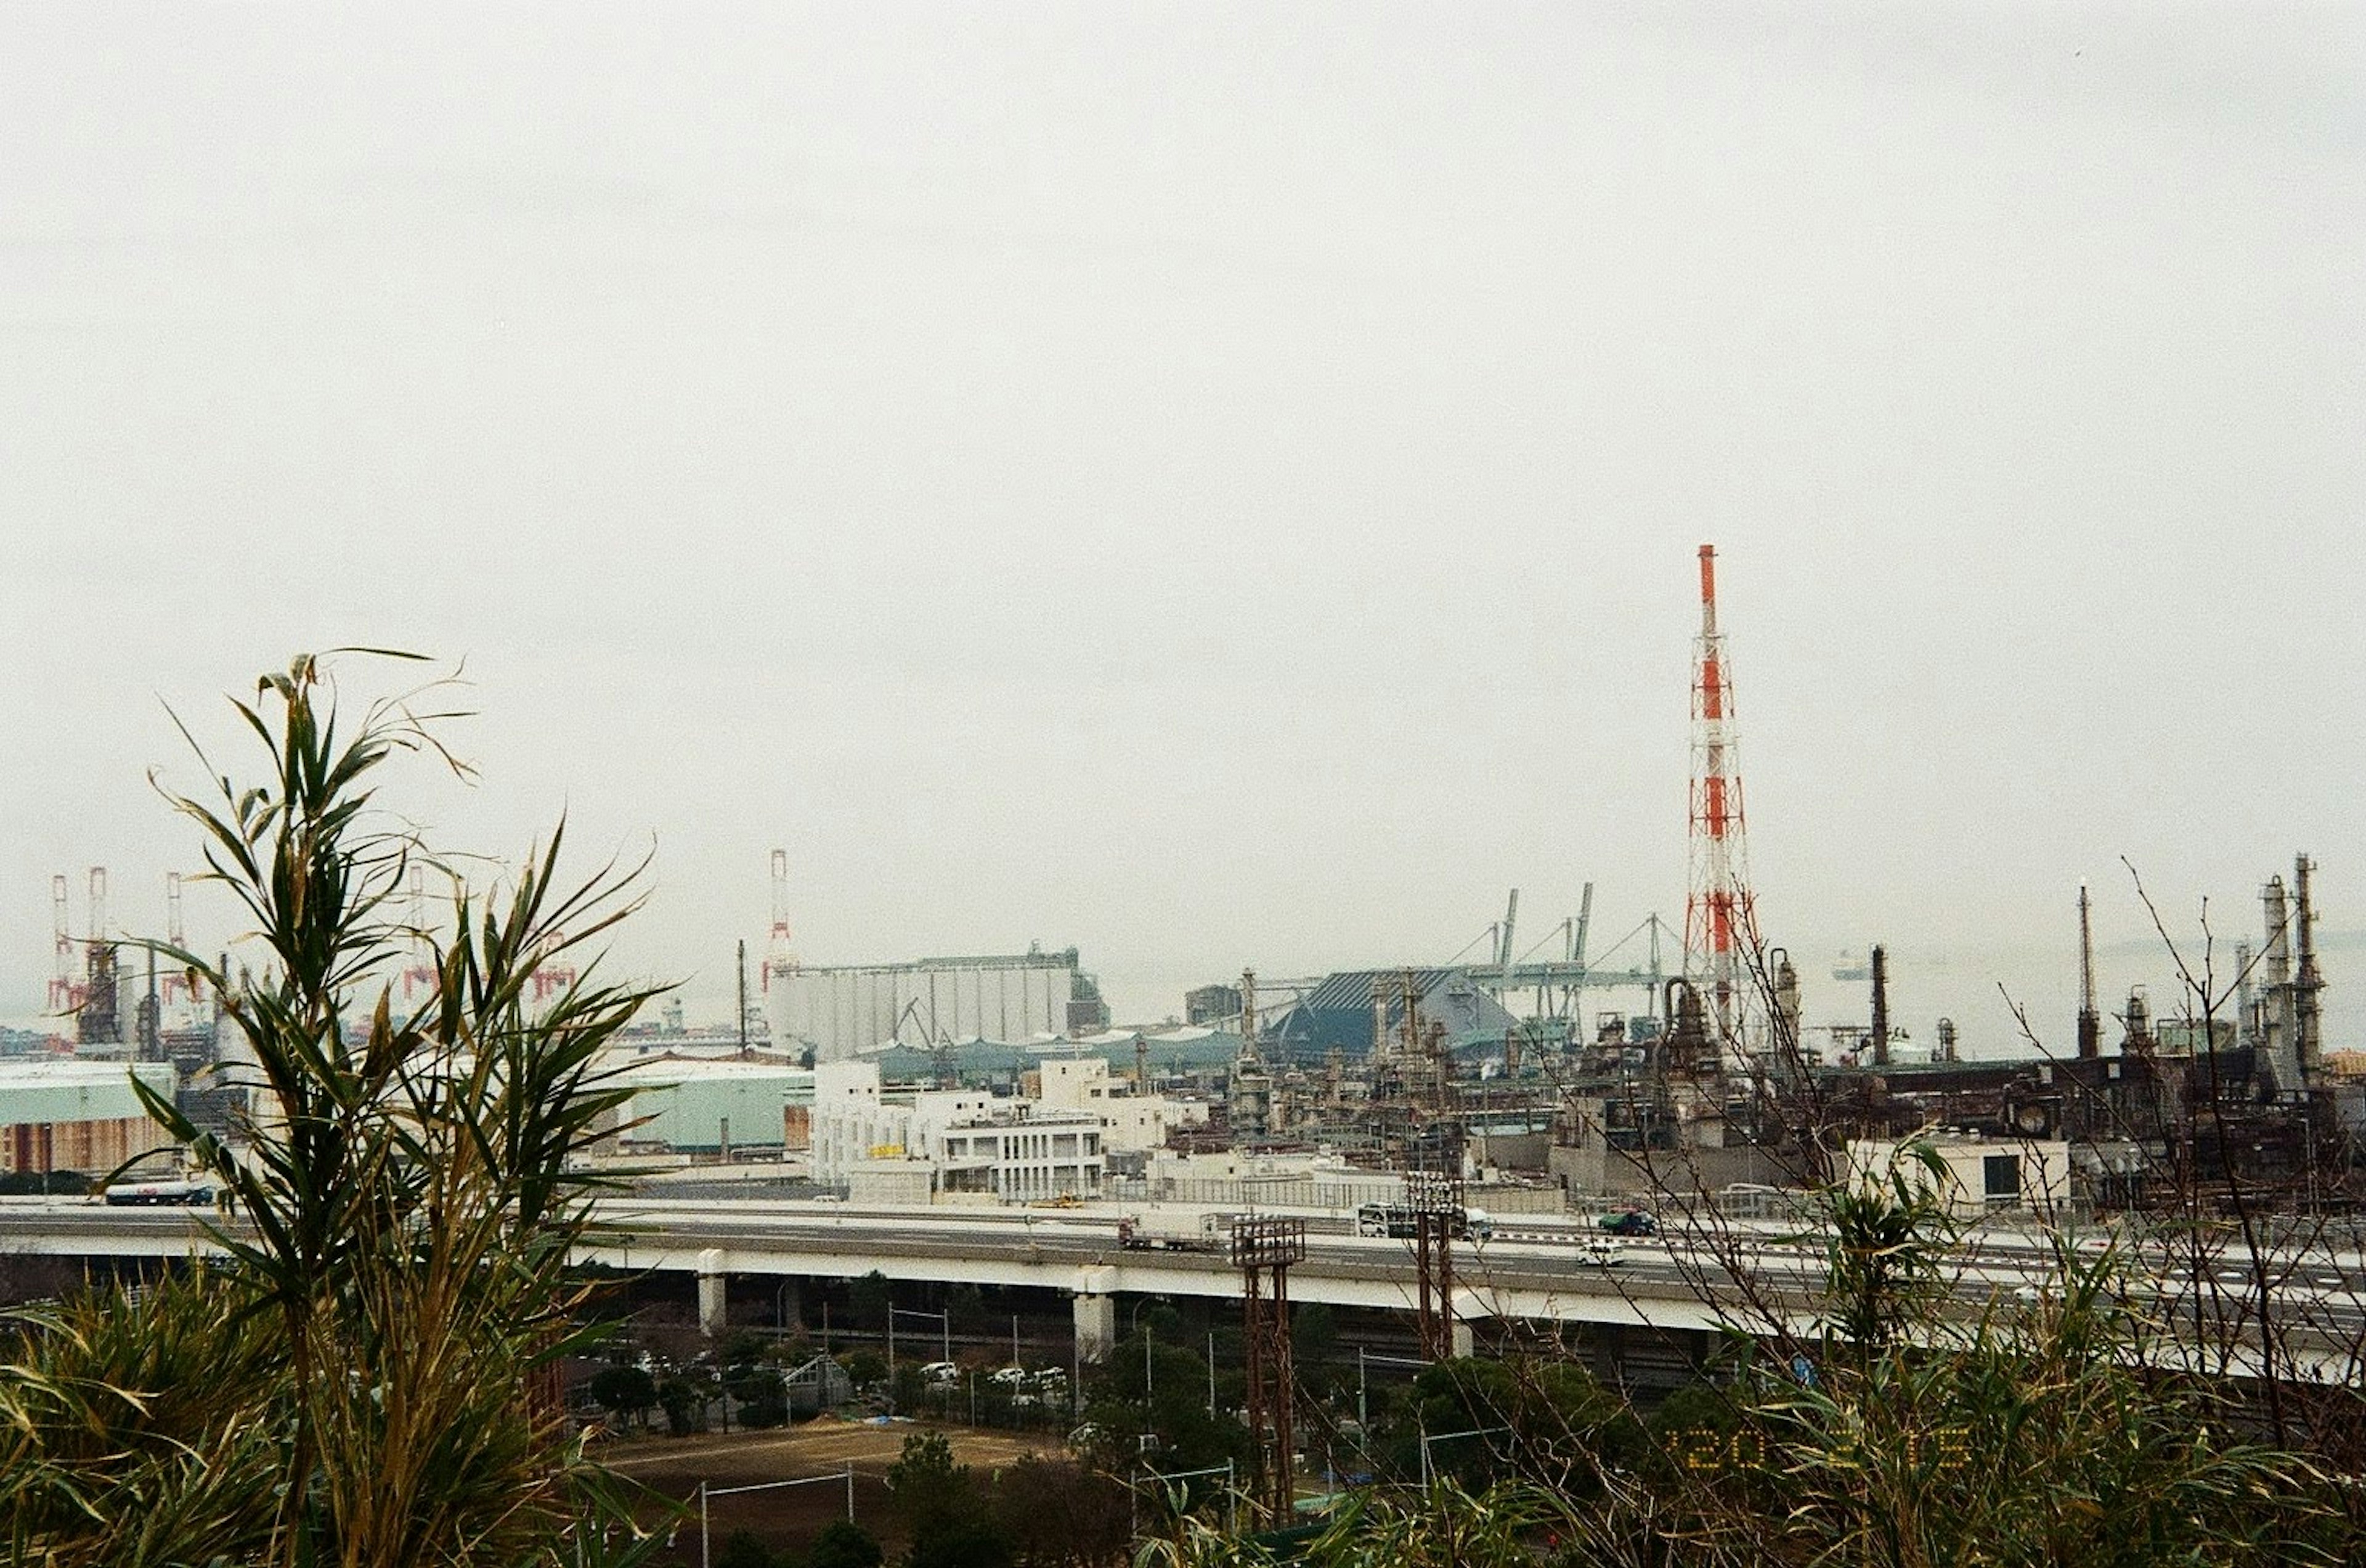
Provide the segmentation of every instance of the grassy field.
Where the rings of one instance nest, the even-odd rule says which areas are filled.
[[[637,1438],[609,1442],[600,1450],[603,1462],[652,1495],[643,1518],[654,1524],[665,1517],[664,1498],[684,1504],[684,1513],[662,1562],[695,1566],[699,1561],[698,1489],[702,1481],[712,1490],[809,1478],[814,1483],[709,1498],[710,1536],[717,1547],[733,1530],[749,1530],[772,1548],[803,1550],[829,1520],[847,1517],[847,1487],[838,1477],[852,1467],[855,1521],[897,1549],[884,1478],[907,1435],[926,1428],[915,1423],[873,1427],[826,1416],[791,1428],[682,1438]],[[982,1479],[1029,1453],[1056,1451],[1056,1439],[1042,1435],[943,1427],[959,1461],[974,1468]]]

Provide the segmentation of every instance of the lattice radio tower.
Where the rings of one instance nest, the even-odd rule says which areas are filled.
[[[1698,550],[1701,611],[1692,683],[1692,750],[1684,971],[1707,999],[1720,1045],[1728,1054],[1742,1048],[1750,995],[1748,964],[1757,928],[1748,870],[1742,789],[1736,753],[1735,708],[1730,665],[1716,615],[1714,546],[1703,544]]]

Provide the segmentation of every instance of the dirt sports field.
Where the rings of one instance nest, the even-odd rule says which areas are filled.
[[[803,1551],[826,1523],[847,1516],[847,1492],[840,1476],[851,1464],[854,1472],[854,1519],[894,1548],[898,1544],[884,1478],[908,1434],[931,1428],[913,1423],[877,1427],[824,1417],[789,1428],[682,1438],[638,1438],[604,1443],[599,1456],[614,1470],[655,1495],[687,1502],[689,1510],[659,1562],[695,1567],[699,1561],[698,1486],[704,1480],[710,1489],[709,1529],[716,1548],[733,1530],[749,1529],[772,1548]],[[1028,1453],[1056,1451],[1056,1439],[1047,1437],[943,1427],[957,1459],[984,1476]],[[811,1484],[712,1497],[715,1489],[822,1476]],[[663,1517],[661,1507],[643,1514],[652,1523]]]

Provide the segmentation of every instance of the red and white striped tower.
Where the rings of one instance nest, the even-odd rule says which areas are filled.
[[[1684,946],[1684,974],[1699,987],[1727,1051],[1744,1048],[1750,987],[1746,966],[1757,928],[1748,871],[1742,790],[1736,755],[1732,673],[1716,614],[1714,546],[1698,547],[1701,613],[1692,686],[1693,748],[1688,842],[1688,884]]]
[[[776,970],[785,975],[798,968],[788,913],[790,892],[786,850],[775,849],[771,853],[772,917],[766,953],[761,965],[760,989],[768,994],[771,977]]]

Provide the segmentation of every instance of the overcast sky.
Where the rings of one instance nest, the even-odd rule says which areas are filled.
[[[389,643],[466,662],[477,787],[397,790],[444,843],[514,854],[564,810],[587,851],[655,852],[651,902],[619,956],[686,983],[693,1017],[727,1014],[734,942],[763,942],[771,849],[789,852],[797,948],[817,963],[1078,945],[1126,1018],[1161,1018],[1200,980],[1447,958],[1523,888],[1524,948],[1595,888],[1595,951],[1656,910],[1682,924],[1695,549],[1718,544],[1762,920],[1809,965],[1811,1017],[1860,1006],[1820,972],[1873,940],[2061,1004],[2082,876],[2109,943],[2142,934],[2124,856],[2188,929],[2205,895],[2222,934],[2254,931],[2259,880],[2314,852],[2328,932],[2366,928],[2366,660],[2365,11],[2068,6],[530,7],[6,6],[0,14],[0,594],[16,670],[0,693],[0,1017],[37,1012],[50,963],[50,875],[110,867],[118,925],[160,927],[164,874],[197,861],[146,773],[197,784],[164,705],[235,753],[219,696],[302,648]],[[192,900],[192,937],[227,938],[226,910]],[[2105,984],[2168,976],[2133,947]],[[405,677],[348,664],[356,696]]]

